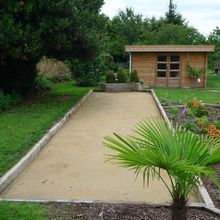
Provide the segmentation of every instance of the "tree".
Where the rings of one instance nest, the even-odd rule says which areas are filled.
[[[185,19],[183,19],[182,15],[178,13],[176,9],[177,9],[176,3],[175,5],[172,0],[170,0],[169,5],[169,7],[168,12],[166,12],[164,21],[167,23],[177,25],[185,25]]]
[[[219,27],[216,27],[216,29],[214,29],[212,33],[211,32],[209,36],[208,37],[208,43],[211,44],[215,45],[215,50],[214,52],[209,54],[209,67],[212,68],[213,68],[215,64],[220,62],[220,31]]]
[[[75,57],[82,60],[87,60],[96,55],[99,47],[99,32],[100,24],[99,20],[100,16],[99,12],[104,0],[80,0],[76,1],[68,0],[46,0],[42,1],[36,0],[24,0],[18,1],[9,0],[0,2],[0,62],[1,74],[0,87],[6,92],[10,92],[14,90],[25,93],[33,87],[36,74],[36,64],[43,55],[63,60]]]
[[[198,184],[200,184],[199,178],[206,176],[210,177],[219,187],[219,184],[215,177],[215,173],[213,165],[220,163],[220,140],[205,136],[199,136],[183,129],[183,128],[177,126],[176,129],[167,127],[164,121],[160,119],[156,119],[138,124],[135,131],[137,136],[123,138],[117,134],[114,134],[114,137],[105,137],[105,146],[117,152],[117,154],[110,156],[110,159],[115,160],[124,167],[135,170],[136,175],[142,173],[144,181],[148,183],[151,178],[158,177],[165,185],[173,200],[172,212],[173,220],[186,220],[187,216],[187,197],[193,190],[197,190]],[[167,183],[160,171],[165,170],[170,180]]]
[[[110,44],[110,51],[111,55],[115,58],[115,60],[120,62],[123,61],[127,59],[127,55],[125,52],[125,45],[129,44],[133,44],[137,42],[139,40],[143,33],[143,26],[142,15],[138,14],[135,14],[135,13],[132,8],[126,8],[125,11],[119,11],[118,15],[116,15],[109,23],[108,31],[109,29],[109,31],[107,35],[109,36]]]
[[[190,44],[188,45],[195,44],[202,44],[206,42],[206,38],[195,29],[195,28],[177,25],[171,24],[164,24],[156,31],[146,31],[142,37],[142,42],[141,40],[140,44],[158,44],[163,45],[163,44],[167,45],[171,44],[172,45],[176,45],[181,44],[179,45]]]

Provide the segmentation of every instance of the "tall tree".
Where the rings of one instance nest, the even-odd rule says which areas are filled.
[[[90,57],[95,56],[97,50],[99,46],[99,25],[100,9],[104,0],[80,0],[76,1],[68,0],[22,0],[18,1],[10,0],[0,2],[0,66],[1,70],[0,81],[0,86],[6,93],[15,90],[24,93],[30,90],[33,86],[36,74],[35,67],[40,57],[44,55],[57,58],[62,60],[74,57],[81,59],[90,59]]]
[[[209,67],[212,68],[215,66],[213,65],[220,63],[220,31],[219,27],[216,27],[213,31],[208,37],[208,43],[211,44],[215,45],[215,49],[214,53],[210,53],[209,56]]]
[[[173,3],[173,0],[170,0],[169,5],[169,7],[168,12],[166,12],[164,21],[167,23],[173,24],[176,25],[183,25],[185,24],[185,20],[180,13],[177,12],[177,5]]]
[[[144,28],[143,27],[143,22],[142,15],[138,14],[135,13],[132,8],[126,8],[125,11],[119,11],[118,15],[115,16],[110,23],[109,29],[110,43],[110,47],[111,53],[114,57],[116,61],[123,61],[126,57],[126,55],[124,51],[126,43],[127,44],[133,44],[137,42],[140,38],[143,33]]]

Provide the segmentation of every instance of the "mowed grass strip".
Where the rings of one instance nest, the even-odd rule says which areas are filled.
[[[196,98],[201,100],[206,103],[219,104],[220,104],[220,75],[210,75],[208,76],[207,87],[205,88],[195,88],[190,89],[186,88],[187,89],[181,88],[156,88],[154,89],[158,97],[162,103],[166,102],[166,101],[174,104],[178,103],[181,104],[185,104],[191,99]]]
[[[26,203],[8,202],[0,202],[0,219],[3,220],[31,220],[29,219],[36,220],[43,220],[47,219],[48,214],[48,210],[47,207],[39,204],[30,203]]]
[[[70,81],[66,82],[54,84],[52,90],[42,97],[38,99],[34,99],[26,101],[19,105],[7,111],[0,113],[0,176],[4,175],[10,168],[24,156],[27,152],[49,129],[75,104],[92,88],[78,87],[74,85],[74,82]]]

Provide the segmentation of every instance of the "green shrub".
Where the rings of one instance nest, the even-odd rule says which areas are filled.
[[[140,80],[140,78],[139,78],[137,70],[133,70],[130,74],[130,82],[133,83],[138,83]]]
[[[116,81],[116,77],[113,71],[108,71],[106,74],[106,82],[109,83],[115,83]]]
[[[36,79],[35,80],[36,88],[42,90],[48,90],[50,89],[52,85],[51,81],[47,79],[44,75],[37,75]]]
[[[102,67],[99,62],[95,59],[96,60],[85,61],[83,62],[76,59],[75,59],[70,62],[70,65],[73,78],[76,80],[78,86],[96,86],[100,81],[102,74]]]
[[[187,110],[186,115],[189,116],[193,116],[194,115],[194,111],[190,108],[187,108]]]
[[[119,69],[117,75],[117,82],[120,83],[126,83],[128,79],[128,77],[126,71],[122,69]]]
[[[184,126],[186,129],[198,134],[202,134],[201,128],[200,127],[198,123],[197,124],[197,119],[191,119],[186,121],[185,120]]]
[[[203,102],[197,99],[193,99],[189,101],[188,101],[187,105],[189,110],[190,108],[191,110],[195,116],[200,117],[207,115],[208,115],[208,108],[201,103]]]
[[[0,91],[0,111],[6,110],[10,107],[15,105],[21,101],[21,96],[14,92],[11,94],[5,95],[2,91],[1,89]]]
[[[49,59],[45,57],[43,57],[39,63],[38,62],[37,67],[38,75],[42,75],[46,78],[55,82],[59,82],[69,80],[71,79],[71,72],[68,66],[65,62],[61,61],[59,61],[56,59]]]
[[[213,125],[216,126],[216,128],[220,129],[220,120],[216,120],[218,121],[215,121],[214,120]]]
[[[179,113],[179,109],[176,107],[171,107],[170,110],[171,113],[175,115]]]

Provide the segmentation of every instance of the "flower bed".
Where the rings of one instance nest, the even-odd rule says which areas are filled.
[[[220,138],[220,105],[212,105],[202,104],[202,102],[198,100],[192,100],[185,106],[164,106],[164,110],[167,112],[168,118],[172,121],[174,125],[178,123],[183,126],[187,129],[192,131],[195,133],[200,134],[209,135],[216,138]],[[220,191],[214,183],[208,179],[204,179],[203,181],[216,207],[220,209]],[[220,181],[220,165],[216,165],[215,168],[217,174],[216,177]]]
[[[186,129],[198,134],[205,134],[210,135],[214,137],[220,138],[220,106],[208,105],[202,104],[200,101],[196,100],[192,100],[186,105],[188,106],[164,106],[164,108],[169,118],[174,124],[174,125],[178,123],[179,124],[185,127]]]

